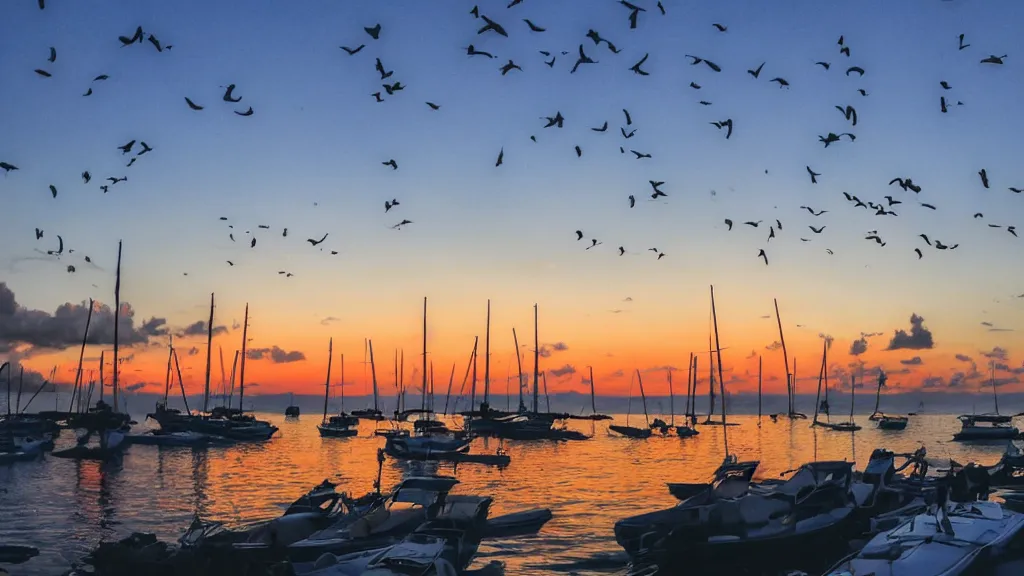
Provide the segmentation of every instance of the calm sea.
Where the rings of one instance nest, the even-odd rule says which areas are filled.
[[[354,495],[370,491],[377,470],[376,451],[385,439],[372,435],[373,423],[363,422],[359,438],[321,439],[316,430],[319,414],[289,420],[277,414],[262,414],[281,428],[271,442],[201,450],[132,446],[118,466],[51,458],[0,467],[0,544],[27,544],[40,548],[40,556],[14,569],[14,574],[59,574],[102,540],[114,540],[136,531],[154,532],[162,539],[176,540],[196,512],[205,518],[244,523],[279,516],[287,504],[327,477]],[[723,459],[722,427],[700,427],[701,435],[687,439],[654,437],[645,441],[610,436],[606,423],[572,422],[571,426],[594,437],[583,442],[506,442],[513,463],[505,469],[463,464],[454,473],[461,482],[455,491],[493,496],[492,515],[539,507],[551,507],[555,516],[538,535],[485,542],[480,548],[480,560],[503,559],[512,574],[622,574],[626,561],[613,536],[612,525],[619,518],[672,505],[674,501],[665,488],[666,481],[704,481]],[[761,477],[772,477],[810,460],[854,460],[860,469],[876,446],[906,452],[925,444],[930,458],[993,463],[1005,447],[1001,445],[975,446],[949,441],[959,425],[953,416],[927,415],[914,417],[904,432],[879,432],[863,415],[857,418],[866,428],[855,434],[810,429],[806,420],[772,422],[766,416],[759,427],[756,416],[737,416],[728,434],[729,448],[742,459],[759,459]],[[406,475],[427,472],[453,473],[452,467],[401,463],[389,459],[383,466],[383,485],[392,486]],[[477,439],[471,450],[492,453],[499,445],[494,439]],[[68,432],[58,442],[58,448],[74,441]]]

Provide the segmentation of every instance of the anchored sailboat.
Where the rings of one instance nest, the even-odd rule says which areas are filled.
[[[347,437],[356,436],[358,432],[357,428],[359,419],[344,412],[344,354],[341,354],[341,410],[338,415],[328,417],[328,407],[330,391],[330,379],[333,354],[333,338],[330,338],[329,345],[327,376],[325,386],[325,394],[323,420],[317,427],[321,437]]]

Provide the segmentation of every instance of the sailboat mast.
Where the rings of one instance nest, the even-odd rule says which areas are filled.
[[[788,405],[788,413],[793,414],[792,397],[792,386],[791,375],[788,360],[787,348],[785,344],[782,326],[778,308],[777,299],[773,299],[777,320],[780,337],[780,341],[783,353],[784,359],[786,378]]]
[[[433,402],[434,386],[434,376],[433,363],[431,360],[430,365],[430,377],[429,381],[430,393],[430,400],[428,405],[430,410],[433,411],[433,406],[434,400]]]
[[[333,338],[329,338],[329,349],[328,356],[327,375],[325,385],[325,393],[323,417],[322,422],[326,424],[327,419],[329,396],[331,366],[333,355]]]
[[[670,405],[671,425],[674,426],[674,395],[672,377],[672,370],[668,368],[667,374],[670,396]]]
[[[490,356],[490,349],[489,345],[490,337],[490,319],[491,315],[490,310],[490,299],[487,299],[487,306],[486,328],[485,339],[485,359],[484,382],[484,398],[483,402],[489,404],[489,388],[490,382],[489,378]]]
[[[244,407],[243,403],[244,397],[244,382],[246,359],[247,334],[248,322],[248,304],[246,303],[243,327],[243,338],[241,353],[241,362],[239,376],[239,411],[244,413]]]
[[[760,422],[762,415],[762,370],[763,368],[762,357],[760,354],[758,357],[759,362],[758,373],[758,419]]]
[[[470,408],[470,412],[474,411],[476,394],[477,374],[477,361],[478,355],[477,350],[477,346],[475,343],[472,359],[472,376],[471,387]]]
[[[165,386],[164,404],[167,404],[169,397],[169,392],[171,381],[171,375],[173,355],[173,333],[169,338],[168,360],[167,362]]]
[[[369,352],[369,357],[373,390],[375,417],[377,416],[378,406],[377,381],[375,373],[375,368],[372,344],[372,340],[367,339],[367,343]]]
[[[219,345],[219,360],[221,376],[221,388],[222,398],[225,393],[227,384],[226,379],[224,362],[223,351],[223,347]]]
[[[453,361],[453,365],[450,376],[447,393],[446,392],[445,412],[444,410],[445,416],[447,410],[448,404],[448,400],[449,400],[454,380],[454,375],[456,367],[456,363],[457,362]]]
[[[709,359],[709,408],[707,420],[711,421],[714,413],[715,399],[714,357],[714,351],[711,346],[712,344],[711,336],[709,333],[709,343],[708,347]]]
[[[519,409],[518,407],[519,412],[525,411],[525,406],[523,396],[523,381],[522,360],[518,343],[517,335],[514,327],[512,328],[518,368],[518,383]]]
[[[212,343],[214,315],[214,293],[211,293],[210,313],[207,327],[208,329],[207,349],[205,375],[203,410],[204,413],[208,412],[208,407],[210,388],[210,379],[212,359]]]
[[[994,400],[995,414],[999,415],[998,403],[998,399],[997,388],[995,378],[995,362],[994,360],[990,362],[991,370],[991,380],[993,391]]]
[[[820,368],[815,408],[812,424],[813,425],[817,424],[821,398],[822,384],[822,379],[825,374],[826,364],[825,366],[826,357],[827,339],[823,343],[823,352],[822,363]]]
[[[721,391],[722,403],[722,413],[723,439],[726,456],[729,456],[728,441],[727,410],[725,399],[725,394],[720,342],[717,321],[717,316],[714,298],[714,293],[713,286],[711,286],[711,294],[712,314],[715,338],[715,348],[718,360],[718,366],[719,384]]]
[[[691,407],[690,418],[691,424],[696,424],[697,420],[696,415],[696,396],[699,380],[699,370],[698,372],[699,357],[696,353],[693,356],[693,385],[691,401]]]
[[[344,352],[340,356],[340,365],[341,379],[340,386],[341,394],[340,392],[341,404],[341,413],[345,413],[344,406],[344,400],[345,380],[344,365],[345,367],[344,358]]]
[[[596,407],[596,394],[595,385],[592,366],[589,367],[590,385],[591,390],[592,410],[593,414],[597,414]]]
[[[855,375],[851,373],[851,397],[850,418],[850,422],[853,423],[853,418],[855,402]]]
[[[423,306],[423,337],[422,376],[421,393],[422,397],[421,401],[422,405],[422,409],[426,409],[427,405],[426,401],[427,395],[427,385],[428,381],[427,374],[427,297],[424,297]]]
[[[551,412],[550,401],[550,397],[548,393],[548,389],[546,383],[546,371],[541,373],[543,385],[546,404],[546,409],[549,413]]]
[[[399,356],[398,381],[399,385],[399,410],[403,412],[406,408],[406,391],[404,387],[404,349],[400,349]]]
[[[789,403],[790,409],[791,414],[795,412],[795,399],[797,392],[797,360],[795,356],[794,358],[792,372],[792,379]]]
[[[104,394],[104,351],[101,351],[99,373],[99,385],[100,391],[99,400],[102,401]],[[167,401],[166,394],[165,395],[165,406]],[[168,379],[169,377],[169,371],[168,373]],[[168,382],[169,385],[169,379]]]
[[[690,413],[691,401],[691,389],[693,378],[693,370],[694,354],[691,352],[689,357],[687,375],[686,403],[684,409],[684,421],[686,421]]]
[[[645,420],[649,428],[650,424],[647,408],[646,402],[646,398],[642,382],[642,378],[640,373],[638,369],[636,371],[638,383],[642,399],[642,403],[644,411],[645,416]]]
[[[235,386],[235,382],[237,373],[237,369],[239,358],[239,352],[240,351],[236,350],[234,356],[231,372],[230,384],[230,388],[228,393],[227,402],[227,406],[230,410],[231,405],[233,401],[233,395]]]
[[[188,409],[187,397],[184,389],[180,366],[176,352],[177,351],[172,351],[174,361],[175,371],[176,369],[180,390],[182,395],[183,401],[187,414],[191,414],[189,407]]]
[[[535,414],[538,413],[538,409],[539,361],[539,339],[538,316],[538,305],[535,303],[534,308],[535,315],[534,320],[535,330],[534,363],[534,378],[533,401],[533,410]]]
[[[121,264],[122,246],[122,241],[119,240],[118,249],[118,256],[116,270],[115,293],[114,337],[113,348],[113,370],[112,385],[113,407],[115,413],[118,409],[118,393],[119,359],[119,329],[120,307]]]
[[[873,416],[878,413],[880,405],[880,392],[882,387],[885,380],[884,372],[879,368],[879,375],[876,392],[876,403],[872,414]]]
[[[824,384],[824,400],[826,404],[826,408],[828,405],[828,389],[829,391],[828,380],[827,355],[828,347],[828,343],[826,340],[825,347],[825,351],[823,355]],[[830,422],[830,408],[826,413],[826,417]]]
[[[74,404],[76,393],[79,395],[79,404],[81,400],[82,393],[79,389],[81,385],[82,378],[82,368],[84,360],[84,354],[87,343],[89,329],[91,322],[91,318],[94,306],[94,301],[90,297],[86,325],[81,348],[72,396],[69,405],[69,414]],[[10,412],[10,402],[8,398],[8,412]],[[7,392],[9,397],[10,390]]]

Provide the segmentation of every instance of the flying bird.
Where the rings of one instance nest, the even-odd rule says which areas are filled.
[[[636,159],[651,158],[652,158],[652,155],[648,153],[644,153],[638,152],[634,150],[630,150],[630,152],[634,154],[636,157]]]
[[[489,52],[481,51],[475,49],[474,45],[470,44],[467,48],[467,56],[473,56],[477,55],[484,56],[490,58],[495,58],[495,56]],[[378,69],[382,75],[384,74],[383,68],[381,65]],[[388,75],[392,74],[389,71]],[[380,62],[378,58],[378,63]],[[386,76],[381,76],[383,78]]]
[[[412,221],[405,219],[402,220],[402,221],[395,225],[390,228],[394,229],[398,229],[400,230],[402,226],[413,223]]]
[[[605,132],[608,128],[608,123],[606,120],[603,125],[599,128],[591,128],[592,131],[599,132]]]
[[[496,161],[495,167],[501,166],[503,162],[503,147],[499,150],[499,154]]]
[[[396,82],[393,84],[382,84],[382,85],[389,96],[394,94],[395,92],[400,91],[405,89],[405,86],[402,85],[401,82]]]
[[[323,237],[319,240],[316,240],[311,238],[307,239],[307,243],[308,241],[312,246],[316,246],[320,244],[325,241],[329,233],[325,233]]]
[[[578,50],[579,56],[570,73],[575,73],[579,66],[583,64],[595,64],[599,61],[595,61],[586,55],[583,48],[583,44],[580,44]]]
[[[52,76],[50,73],[44,70],[40,69],[34,69],[35,73],[43,77],[44,77],[48,78]]]
[[[857,114],[855,109],[851,105],[847,105],[845,108],[837,105],[835,108],[845,115],[846,120],[851,121],[852,126],[857,126]]]
[[[801,206],[801,209],[805,209],[806,210],[814,216],[819,216],[823,214],[829,212],[826,210],[822,210],[815,212],[816,211],[812,208],[808,206]]]
[[[387,79],[389,77],[393,74],[393,71],[386,71],[384,66],[380,58],[376,58],[375,68],[381,76],[381,80]],[[472,51],[473,48],[471,44],[468,50]]]
[[[481,15],[480,18],[484,20],[486,24],[478,30],[477,34],[482,34],[488,31],[492,31],[504,37],[508,37],[508,35],[504,28],[499,24],[490,19],[486,15]]]
[[[755,79],[758,78],[762,69],[766,62],[762,62],[761,66],[760,64],[756,69],[749,69],[747,70],[748,74],[752,75]]]
[[[923,256],[921,249],[920,251],[920,248],[915,248],[914,251],[917,255],[919,260],[920,259],[924,257]]]
[[[536,32],[542,32],[546,31],[546,28],[543,28],[536,25],[529,19],[522,19],[527,24],[531,31]]]
[[[58,194],[57,188],[53,185],[49,185],[49,189],[51,193],[53,198],[56,198]]]
[[[730,139],[733,129],[733,122],[731,118],[723,121],[715,122],[709,122],[713,125],[719,129],[726,128],[727,130],[726,135],[726,139]]]
[[[965,34],[961,33],[960,35],[959,33],[959,41],[958,50],[962,50],[970,46],[970,44],[965,44],[964,42],[965,38]]]
[[[81,176],[85,184],[89,183],[92,177],[89,171],[84,171]]]
[[[820,61],[815,63],[815,65],[818,65],[822,66],[825,70],[829,70],[831,65],[829,62]]]
[[[425,103],[433,110],[438,110],[440,107],[441,106],[434,103],[428,101],[428,102]]]
[[[826,227],[827,226],[822,226],[819,228],[815,228],[812,226],[808,226],[811,230],[813,232],[816,234],[821,234]]]
[[[582,151],[580,146],[576,145],[575,148],[575,150],[577,157],[581,157],[582,155]]]
[[[852,66],[846,70],[846,75],[849,76],[851,72],[857,72],[862,77],[866,71],[862,68],[857,66]]]
[[[636,129],[631,130],[628,134],[624,128],[620,127],[621,135],[622,133],[623,138],[627,139],[631,138],[635,135],[636,131]]]
[[[817,181],[816,177],[822,175],[819,173],[817,173],[812,170],[809,166],[806,166],[806,170],[810,176],[812,185],[817,183]]]
[[[635,73],[635,74],[645,76],[650,74],[640,68],[648,58],[650,53],[644,53],[646,54],[629,69]]]
[[[509,59],[508,63],[501,67],[501,73],[504,77],[509,72],[514,69],[522,71],[522,68],[514,63],[513,60]]]
[[[564,118],[559,111],[556,111],[556,115],[552,117],[543,117],[548,121],[544,128],[555,126],[559,128],[563,128]]]
[[[234,111],[235,114],[241,116],[245,117],[250,116],[254,114],[253,108],[251,106],[244,112]]]
[[[622,246],[621,246],[618,247],[620,257],[621,256],[625,254],[625,248]]]
[[[713,23],[712,25],[720,32],[726,32],[728,27],[719,23]]]
[[[591,239],[592,244],[585,249],[588,250],[595,247],[600,245],[604,242],[600,242],[596,239]]]
[[[771,79],[770,82],[777,82],[779,85],[780,89],[784,87],[786,87],[790,86],[790,83],[785,79],[781,77],[778,77]]]
[[[626,120],[627,126],[632,124],[632,121],[630,113],[626,109],[622,109],[623,112]]]
[[[630,208],[634,208],[636,200],[634,195],[630,195],[628,196],[629,204]]]
[[[122,151],[122,155],[128,154],[130,152],[136,141],[137,140],[132,140],[122,146],[117,147]]]
[[[375,40],[378,40],[381,30],[381,24],[379,23],[372,27],[364,27],[364,31],[369,35]]]
[[[630,29],[636,29],[637,25],[638,18],[639,12],[647,11],[646,9],[635,5],[631,3],[626,0],[620,0],[619,3],[624,6],[630,9],[630,14],[628,18],[630,23]]]
[[[231,84],[226,87],[225,92],[222,98],[224,102],[236,103],[238,102],[243,98],[239,97],[234,97],[233,92],[236,87],[236,84]]]
[[[576,230],[575,232],[577,236],[577,241],[582,240],[582,239],[584,235],[582,231],[580,230]]]
[[[724,218],[724,223],[728,226],[728,230],[731,231],[733,227],[733,221],[730,219],[726,218],[725,220]]]
[[[164,48],[159,41],[153,34],[149,34],[148,38],[148,42],[159,52],[163,52]],[[166,48],[168,49],[173,48],[169,44]]]
[[[202,110],[205,108],[204,107],[196,104],[191,100],[187,97],[185,97],[185,100],[188,105],[191,109],[197,111]]]
[[[757,256],[763,259],[765,263],[766,267],[768,264],[768,259],[764,249],[760,249],[758,254]]]
[[[387,161],[382,162],[382,165],[389,166],[391,166],[393,170],[397,170],[398,168],[397,162],[393,159],[390,159]]]
[[[985,63],[1003,65],[1003,59],[1007,57],[1007,55],[1000,56],[990,55],[990,56],[980,61],[980,63]]]
[[[339,47],[344,50],[349,56],[354,55],[362,50],[366,45],[362,44],[355,48],[351,48],[344,46]]]
[[[982,168],[978,173],[984,188],[989,189],[989,182],[987,173],[986,169]]]

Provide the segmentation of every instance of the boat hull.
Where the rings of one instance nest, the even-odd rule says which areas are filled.
[[[327,426],[322,424],[317,426],[320,436],[326,438],[336,438],[353,437],[358,435],[358,429],[346,427],[342,428]]]
[[[953,435],[953,441],[1002,440],[1006,440],[1018,438],[1021,432],[1015,427],[1004,427],[983,427],[965,428]]]
[[[640,439],[649,438],[652,434],[652,430],[648,428],[638,428],[627,426],[609,425],[609,430],[630,438]]]

